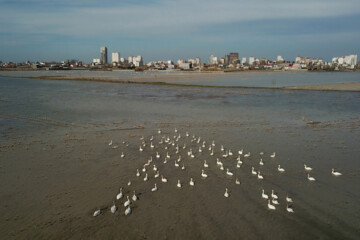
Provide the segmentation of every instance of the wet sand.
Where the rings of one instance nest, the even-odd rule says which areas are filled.
[[[360,182],[360,165],[357,158],[360,154],[360,120],[356,107],[359,100],[357,93],[325,93],[273,91],[249,89],[246,93],[241,89],[176,88],[165,86],[148,86],[127,84],[114,88],[114,84],[24,80],[17,86],[7,86],[1,93],[0,183],[1,217],[2,226],[0,232],[3,239],[239,239],[357,239],[360,233],[360,194],[357,189]],[[182,136],[177,143],[181,146],[186,142],[187,150],[179,150],[187,170],[174,167],[175,147],[158,143],[163,135],[173,139],[175,126]],[[124,216],[123,198],[116,202],[120,210],[114,214],[110,213],[110,208],[120,186],[126,195],[131,196],[134,189],[140,198],[132,204],[132,215]],[[137,168],[141,169],[151,155],[163,175],[168,179],[168,183],[161,183],[159,179],[154,179],[154,170],[148,169],[150,179],[146,182],[135,176]],[[273,188],[278,195],[280,204],[275,211],[268,210],[266,201],[261,198],[262,187],[269,195]],[[253,156],[244,160],[240,169],[236,168],[237,151],[242,148]],[[198,144],[191,141],[192,133],[206,141],[206,149],[198,154]],[[141,135],[149,145],[149,138],[154,135],[155,150],[147,145],[143,152],[139,152]],[[311,174],[318,180],[313,183],[308,182],[303,166],[304,162],[314,168]],[[236,175],[229,178],[216,164],[217,157]],[[294,214],[286,213],[285,198],[288,193],[293,199]],[[200,175],[204,159],[209,163],[208,179],[202,179]],[[220,144],[234,152],[234,157],[222,158]],[[251,175],[251,166],[261,170],[263,181]],[[207,148],[213,139],[216,145],[214,156],[210,156]],[[344,174],[340,177],[333,177],[330,172],[333,167]],[[96,218],[91,215],[98,207],[104,212]],[[195,158],[188,157],[186,153],[190,146],[195,153]],[[263,158],[264,166],[258,164],[261,150],[265,153]],[[167,164],[162,163],[167,152],[172,156]],[[276,171],[278,163],[287,170],[283,173]],[[195,185],[192,189],[188,184],[190,177],[194,177]],[[160,189],[156,192],[150,191],[156,181]],[[230,191],[229,199],[223,196],[226,186]],[[178,178],[184,184],[180,190],[176,186]],[[156,150],[162,155],[159,161],[155,159]],[[241,185],[235,185],[235,176],[241,180]],[[278,156],[274,159],[269,157],[274,150]],[[120,158],[121,152],[125,152],[125,158]],[[190,133],[190,137],[185,137],[186,130]],[[162,130],[161,136],[157,132],[158,128]],[[132,185],[126,186],[130,178]],[[107,145],[113,139],[113,146]],[[272,100],[273,105],[265,104]]]

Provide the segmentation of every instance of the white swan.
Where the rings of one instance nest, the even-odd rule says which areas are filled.
[[[229,196],[228,189],[226,187],[226,190],[224,194],[224,195],[227,199]]]
[[[222,144],[221,146],[221,149],[220,149],[222,153],[224,150],[224,148]]]
[[[128,206],[125,211],[124,214],[127,215],[131,214],[131,208],[132,207]]]
[[[170,159],[170,156],[168,152],[167,153],[166,158]]]
[[[263,188],[262,191],[262,198],[267,199],[269,198],[267,194],[266,195]]]
[[[187,131],[186,133],[186,137],[189,137],[189,133]]]
[[[137,169],[137,171],[136,176],[139,177],[140,175],[139,169]]]
[[[122,151],[121,158],[124,158],[125,156],[123,152]]]
[[[307,175],[307,179],[310,181],[315,181],[317,180],[313,177],[311,177],[308,173]]]
[[[229,171],[228,167],[226,173],[228,176],[233,176],[233,173]]]
[[[220,168],[221,171],[225,170],[224,169],[223,165],[221,165]]]
[[[159,159],[160,157],[160,155],[157,151],[156,156],[156,158]]]
[[[251,153],[249,152],[243,156],[246,158],[247,158],[251,156]]]
[[[252,172],[251,170],[252,175],[257,175],[257,173],[254,169],[254,167],[252,167]]]
[[[138,198],[135,193],[135,191],[133,191],[132,201],[133,199],[133,201],[137,201],[138,199]]]
[[[153,171],[157,171],[157,168],[155,164],[153,166]]]
[[[238,154],[241,155],[243,154],[243,149],[242,149],[238,151]]]
[[[180,180],[178,180],[177,185],[178,188],[181,188],[182,186],[180,182]]]
[[[199,148],[199,153],[203,152],[202,151],[202,148],[200,146]]]
[[[214,155],[214,151],[213,148],[210,154],[212,157]]]
[[[147,172],[144,178],[144,181],[148,181],[148,175]]]
[[[241,184],[239,180],[238,181],[238,177],[237,179],[236,177],[235,184],[240,185]]]
[[[339,172],[335,172],[334,169],[335,168],[332,168],[332,175],[336,176],[340,176],[343,174]]]
[[[176,134],[178,131],[176,127],[174,131]]]
[[[230,149],[228,153],[230,157],[231,156],[233,155],[233,154],[231,150]]]
[[[150,190],[153,192],[157,191],[158,187],[157,189],[157,184],[155,183],[154,187]]]
[[[287,195],[286,200],[288,203],[292,203],[293,202],[292,198]]]
[[[276,205],[279,205],[279,201],[278,203],[277,199],[272,199],[272,203]]]
[[[177,160],[179,163],[181,160],[181,155],[180,155]]]
[[[111,213],[115,213],[117,210],[117,208],[114,201],[113,200],[113,204],[110,210],[111,210]]]
[[[157,171],[157,172],[154,176],[154,178],[158,178],[159,176],[159,171]]]
[[[193,180],[193,178],[191,178],[189,184],[190,186],[194,186],[195,184]]]
[[[153,150],[154,147],[153,142],[151,142],[150,146]]]
[[[167,179],[163,177],[163,174],[161,177],[161,181],[164,183],[168,182],[167,181]]]
[[[257,178],[261,180],[263,180],[264,179],[260,172],[261,171],[258,171]]]
[[[131,181],[129,180],[127,185],[130,186],[131,185]]]
[[[241,168],[241,164],[239,164],[239,161],[236,166],[237,168]]]
[[[222,165],[222,163],[219,159],[218,157],[217,159],[217,165],[220,165],[218,166]]]
[[[203,166],[206,168],[208,168],[208,165],[205,159],[204,162]]]
[[[119,192],[116,197],[117,200],[121,199],[123,197],[122,188],[120,188]]]
[[[201,175],[203,178],[207,178],[209,176],[203,172],[205,171],[203,169]]]
[[[174,165],[175,167],[179,167],[179,165],[175,159]]]
[[[294,213],[293,209],[287,205],[286,209],[288,213],[289,212],[290,213]]]
[[[238,155],[237,159],[235,160],[240,161],[241,161],[241,155]]]
[[[215,143],[213,139],[212,144],[212,146],[215,147]]]
[[[158,134],[161,134],[161,130],[159,128],[158,130]]]
[[[273,154],[270,155],[271,158],[275,158],[276,154],[274,151]]]
[[[264,152],[260,152],[261,157],[263,154],[264,156]]]
[[[96,217],[100,215],[101,214],[101,210],[99,209],[97,210],[95,210],[93,216]]]
[[[259,165],[263,166],[264,164],[261,158],[259,164]]]
[[[142,146],[140,146],[139,149],[140,152],[144,151],[143,150]]]
[[[280,172],[284,172],[285,170],[285,169],[280,167],[280,165],[278,165],[278,171]]]
[[[165,165],[167,163],[167,159],[166,156],[163,162]]]
[[[272,190],[271,197],[274,199],[278,199],[278,197],[274,192],[274,190]]]
[[[268,201],[268,207],[270,210],[274,210],[277,208],[275,206],[270,203],[270,198]]]
[[[130,205],[131,203],[130,198],[129,200],[129,196],[125,197],[128,199],[126,200],[128,201],[124,202],[124,207],[126,207]]]
[[[185,165],[183,164],[181,168],[181,170],[185,170]]]
[[[110,147],[113,143],[113,142],[112,139],[108,144]]]
[[[304,164],[304,169],[307,171],[312,171],[312,168],[307,166],[308,165]]]

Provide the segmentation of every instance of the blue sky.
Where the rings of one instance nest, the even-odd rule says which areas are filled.
[[[198,56],[206,62],[211,54],[221,57],[230,52],[238,52],[241,57],[253,56],[275,59],[278,54],[291,61],[297,56],[319,57],[329,60],[333,57],[355,53],[360,54],[360,0],[304,0],[300,1],[268,0],[247,1],[233,0],[152,0],[64,0],[60,1],[48,0],[0,0],[0,61],[59,61],[67,59],[77,59],[87,62],[99,57],[100,46],[107,45],[109,53],[117,50],[123,58],[132,55],[142,55],[146,61],[155,60],[172,60],[193,58]]]

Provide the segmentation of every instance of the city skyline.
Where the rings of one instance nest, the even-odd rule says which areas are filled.
[[[100,1],[65,1],[53,3],[41,0],[0,0],[0,60],[19,62],[28,60],[33,61],[60,61],[66,59],[78,59],[88,63],[95,57],[99,56],[99,47],[107,46],[109,52],[120,52],[122,56],[142,55],[146,62],[153,60],[173,60],[199,57],[207,61],[210,55],[221,57],[230,52],[238,52],[240,57],[261,57],[273,59],[280,55],[287,60],[293,60],[297,56],[318,57],[330,62],[332,57],[359,53],[360,29],[356,22],[360,21],[360,2],[352,0],[342,1],[310,1],[306,0],[301,2],[259,1],[255,3],[230,0],[222,1],[181,1],[161,0],[152,2],[142,1]]]

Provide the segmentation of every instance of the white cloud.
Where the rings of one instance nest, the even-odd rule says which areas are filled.
[[[325,1],[319,0],[285,1],[277,1],[259,0],[255,2],[251,1],[225,0],[221,1],[215,0],[200,1],[186,0],[181,1],[163,0],[153,5],[146,4],[146,6],[128,4],[111,7],[74,7],[70,4],[67,8],[53,9],[49,8],[47,12],[39,12],[34,8],[28,9],[0,8],[0,26],[2,31],[34,33],[44,33],[83,36],[93,36],[101,34],[112,34],[117,33],[123,36],[148,36],[155,35],[160,36],[190,34],[195,32],[199,28],[213,24],[256,20],[325,17],[335,17],[360,13],[360,1],[356,0],[339,1],[329,0]],[[39,5],[41,0],[36,1]]]

